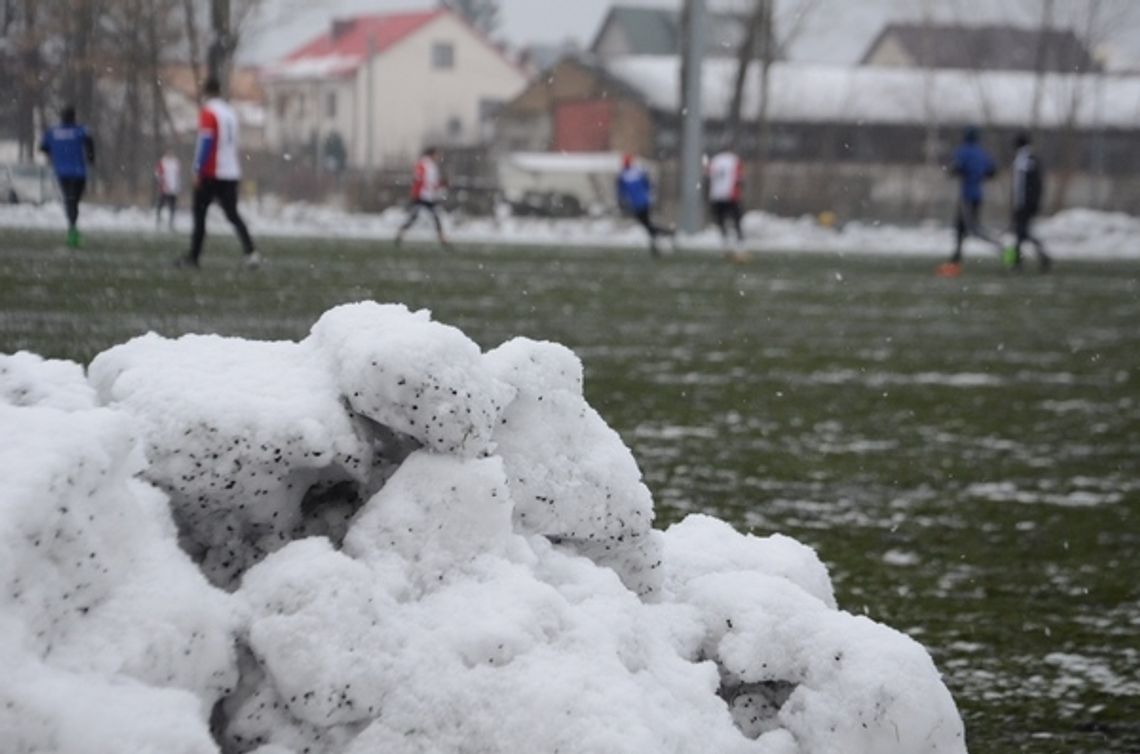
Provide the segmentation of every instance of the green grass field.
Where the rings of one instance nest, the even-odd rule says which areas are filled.
[[[171,336],[200,331],[263,339],[301,339],[323,310],[340,303],[368,298],[428,308],[488,349],[516,335],[562,342],[575,350],[585,363],[588,398],[634,450],[656,499],[660,526],[693,512],[709,512],[757,534],[783,532],[814,546],[831,569],[842,607],[903,629],[930,648],[963,712],[973,752],[1140,752],[1140,266],[1134,263],[1061,263],[1054,275],[1007,275],[992,259],[973,261],[958,281],[936,279],[930,259],[765,255],[738,267],[711,256],[679,255],[655,262],[634,251],[469,248],[449,254],[430,247],[315,241],[267,242],[268,265],[255,273],[239,268],[236,246],[215,239],[197,274],[169,266],[186,239],[155,236],[92,238],[82,252],[61,251],[55,235],[0,231],[0,349],[87,361],[103,349],[150,330]]]

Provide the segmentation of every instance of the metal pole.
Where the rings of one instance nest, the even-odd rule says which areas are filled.
[[[690,234],[698,232],[703,224],[702,200],[702,157],[704,146],[702,98],[701,88],[705,33],[705,13],[704,0],[687,0],[690,4],[690,15],[688,37],[685,42],[688,55],[684,70],[686,75],[685,96],[682,112],[682,144],[680,172],[680,226],[683,231]]]
[[[230,30],[230,0],[211,0],[211,20],[212,36],[208,54],[208,74],[223,85],[223,90],[227,89],[228,78],[227,73],[229,52],[231,47]]]
[[[368,41],[365,77],[366,81],[365,104],[366,109],[365,116],[365,124],[366,166],[369,171],[373,168],[374,156],[373,142],[374,138],[374,85],[373,72],[374,66],[373,62],[377,49],[377,42],[374,35],[370,35]]]

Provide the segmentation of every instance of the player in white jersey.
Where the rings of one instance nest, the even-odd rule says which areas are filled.
[[[736,235],[737,246],[743,241],[743,233],[741,223],[743,213],[741,203],[743,188],[743,167],[739,156],[730,150],[724,150],[713,156],[708,164],[709,199],[713,216],[725,242],[728,243],[729,237],[727,223],[730,219]]]
[[[181,190],[181,163],[171,149],[167,148],[158,162],[155,171],[157,194],[156,227],[161,227],[163,209],[169,210],[169,227],[173,232],[178,196]]]
[[[198,267],[206,230],[206,219],[210,206],[216,199],[236,231],[242,246],[246,265],[250,267],[260,266],[261,260],[246,226],[237,209],[241,168],[239,156],[238,119],[233,109],[221,96],[221,83],[211,77],[204,83],[203,90],[206,101],[200,110],[198,142],[193,170],[194,186],[193,214],[194,222],[190,252],[178,261],[179,266]]]
[[[395,243],[398,247],[402,242],[404,233],[414,224],[421,210],[425,210],[431,215],[440,243],[447,248],[449,244],[445,237],[436,204],[444,198],[445,185],[438,162],[439,158],[438,150],[434,147],[427,147],[416,164],[412,189],[412,199],[406,220],[399,229],[395,238]]]

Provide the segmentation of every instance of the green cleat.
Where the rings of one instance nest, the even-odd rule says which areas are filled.
[[[67,246],[72,249],[76,249],[80,248],[82,241],[79,231],[75,227],[68,230],[67,241]]]
[[[1017,267],[1020,261],[1018,251],[1015,246],[1005,246],[1002,251],[1002,261],[1005,267],[1011,269]]]

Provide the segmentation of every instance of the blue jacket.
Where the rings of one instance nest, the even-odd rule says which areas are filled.
[[[650,208],[652,201],[652,193],[648,176],[642,168],[635,166],[631,166],[620,173],[617,180],[617,190],[618,202],[622,209],[631,212],[640,212]]]
[[[968,202],[981,202],[984,197],[983,183],[995,174],[995,164],[991,157],[981,145],[971,142],[965,142],[956,149],[953,158],[953,172],[959,176],[961,184],[961,198]]]
[[[87,178],[87,163],[94,160],[94,146],[92,138],[84,126],[72,124],[62,124],[49,129],[45,132],[39,149],[50,157],[56,175],[60,178]]]

